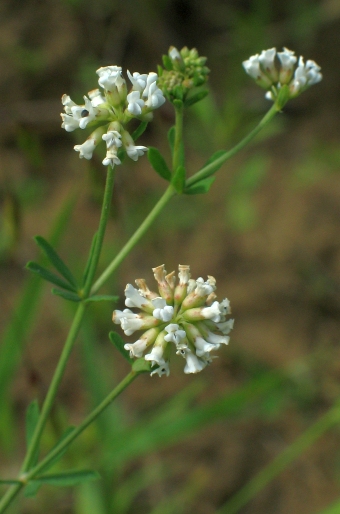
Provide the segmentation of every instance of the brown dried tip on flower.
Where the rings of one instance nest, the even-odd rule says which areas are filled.
[[[205,282],[203,278],[191,279],[189,265],[179,265],[179,282],[177,286],[173,271],[168,275],[163,265],[153,268],[155,278],[158,284],[158,293],[149,290],[144,279],[136,279],[138,290],[130,284],[126,285],[125,293],[126,299],[125,304],[128,308],[123,311],[115,310],[113,314],[113,322],[120,325],[126,335],[131,335],[138,330],[144,331],[135,343],[126,343],[124,348],[130,352],[131,357],[142,357],[151,362],[153,368],[151,374],[170,375],[169,364],[172,347],[176,348],[176,354],[182,356],[186,361],[184,373],[197,373],[210,364],[213,358],[210,354],[219,348],[221,344],[229,344],[229,333],[233,327],[234,319],[226,319],[230,312],[230,304],[227,298],[218,303],[215,294],[216,284],[215,277],[209,276]],[[130,308],[141,309],[139,313],[132,312]]]

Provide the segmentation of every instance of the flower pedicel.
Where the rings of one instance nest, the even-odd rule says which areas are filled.
[[[184,373],[197,373],[207,366],[212,360],[211,352],[217,350],[221,344],[229,344],[229,335],[235,320],[226,318],[231,312],[228,298],[219,303],[215,294],[216,284],[215,278],[210,275],[205,282],[202,277],[195,280],[190,278],[190,267],[186,265],[179,265],[179,282],[176,286],[175,272],[168,274],[163,265],[153,268],[154,276],[158,284],[158,293],[149,290],[144,279],[137,279],[136,283],[139,289],[134,288],[131,284],[127,285],[125,291],[125,304],[128,308],[123,311],[117,310],[113,311],[113,322],[120,325],[127,337],[139,330],[144,330],[143,334],[133,343],[128,343],[123,347],[130,352],[130,356],[144,359],[151,362],[153,369],[150,374],[169,375],[169,364],[171,351],[174,346],[177,354],[182,356],[186,361]],[[142,312],[136,313],[129,308],[138,308]]]

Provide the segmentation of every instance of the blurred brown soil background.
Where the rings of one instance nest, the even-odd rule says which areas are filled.
[[[39,0],[2,0],[0,7],[0,206],[2,219],[0,325],[4,329],[14,309],[28,272],[24,270],[25,263],[39,255],[32,237],[37,234],[47,237],[51,223],[71,190],[79,195],[74,213],[59,248],[61,255],[80,273],[99,215],[105,172],[99,157],[85,163],[72,149],[85,135],[60,130],[61,95],[66,92],[77,101],[96,85],[95,69],[108,64],[121,64],[124,70],[153,71],[170,45],[194,47],[207,56],[211,74],[210,86],[216,111],[188,111],[187,158],[189,172],[195,172],[215,150],[232,146],[255,125],[268,107],[259,88],[243,73],[241,61],[265,48],[286,46],[320,64],[325,79],[288,105],[264,135],[220,170],[209,195],[175,199],[105,287],[104,293],[122,295],[125,284],[141,276],[153,283],[151,268],[164,262],[169,272],[188,262],[195,277],[213,274],[217,280],[219,298],[229,297],[236,322],[229,348],[222,348],[216,361],[200,376],[183,376],[181,363],[172,362],[170,378],[143,377],[124,394],[123,402],[130,417],[167,400],[193,381],[203,382],[203,401],[244,384],[254,363],[266,369],[279,369],[292,365],[307,389],[301,401],[290,401],[279,411],[214,424],[170,449],[152,455],[149,460],[165,462],[173,472],[167,483],[143,494],[140,504],[152,506],[173,493],[185,479],[197,472],[205,484],[185,513],[211,514],[311,424],[340,394],[339,298],[340,246],[340,190],[339,163],[340,3],[334,0],[308,2],[187,0],[135,1]],[[333,429],[269,485],[242,512],[246,514],[315,514],[340,495],[339,472],[339,431]],[[38,326],[28,342],[10,393],[18,420],[33,397],[44,397],[70,322],[71,310],[46,289]],[[137,226],[163,191],[164,185],[144,157],[118,168],[112,209],[102,261],[103,267]],[[84,413],[83,381],[76,347],[63,382],[58,401],[66,405],[71,422],[79,422]],[[163,106],[139,143],[156,146],[166,152],[165,135],[174,118],[170,106]],[[26,503],[24,512],[74,513],[70,496],[51,507],[46,496],[38,504]],[[103,348],[111,327],[109,307],[94,307]],[[256,166],[260,155],[262,175],[253,188],[241,187],[249,162]],[[21,443],[15,452],[15,462],[5,455],[0,468],[1,475],[15,474],[24,450]],[[115,380],[124,376],[128,368],[120,361],[115,367]],[[135,506],[131,512],[149,512]]]

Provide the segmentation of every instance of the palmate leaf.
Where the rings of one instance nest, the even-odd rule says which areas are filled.
[[[26,268],[35,273],[45,280],[54,284],[60,287],[69,291],[75,291],[74,287],[70,284],[62,279],[61,278],[37,263],[33,261],[31,261],[26,264]]]
[[[77,290],[78,285],[73,275],[69,269],[53,248],[44,238],[40,236],[36,236],[35,240],[38,245],[43,251],[51,263],[60,274],[73,286],[73,290]]]

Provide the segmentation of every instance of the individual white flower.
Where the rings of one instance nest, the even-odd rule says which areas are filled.
[[[201,313],[204,318],[209,319],[215,322],[216,323],[220,321],[221,319],[221,314],[220,305],[218,301],[216,301],[210,306],[206,307],[201,310]]]
[[[127,343],[124,345],[124,349],[128,351],[129,351],[130,355],[131,358],[135,357],[138,358],[142,357],[145,350],[146,350],[147,346],[147,341],[144,339],[140,339],[133,343]]]
[[[79,124],[79,128],[84,129],[86,129],[85,128],[89,122],[93,121],[99,113],[98,108],[93,106],[91,100],[85,96],[84,97],[85,104],[80,116]],[[75,112],[75,108],[73,107],[71,109],[74,116]]]
[[[234,319],[230,319],[230,320],[219,323],[217,323],[217,326],[220,331],[225,335],[229,334],[232,329],[233,329],[234,323]]]
[[[271,78],[271,79],[276,80],[278,79],[278,72],[275,66],[275,61],[276,49],[275,47],[270,49],[262,51],[258,59],[264,72],[268,74]]]
[[[127,284],[126,288],[125,289],[125,297],[126,295],[125,305],[128,307],[135,307],[143,309],[147,309],[149,307],[148,311],[153,312],[154,308],[153,304],[139,293],[139,291],[130,284]]]
[[[121,325],[123,332],[124,330],[125,335],[129,336],[133,334],[135,331],[139,330],[143,327],[144,323],[142,319],[137,315],[135,313],[134,318],[127,317],[123,317],[121,321]]]
[[[170,372],[169,366],[169,362],[167,361],[166,361],[163,363],[157,368],[152,371],[151,370],[150,376],[152,376],[157,373],[160,378],[163,375],[169,376]]]
[[[106,143],[107,148],[111,148],[113,145],[116,149],[122,146],[121,135],[118,131],[114,130],[110,130],[105,134],[103,134],[102,138]]]
[[[141,92],[145,89],[148,75],[146,74],[141,74],[135,71],[132,75],[127,69],[127,74],[133,86],[133,90]]]
[[[137,158],[141,156],[147,151],[147,147],[143,146],[136,146],[132,144],[129,145],[125,147],[127,154],[132,160],[136,161],[139,159]]]
[[[146,80],[146,84],[144,89],[141,96],[145,98],[149,96],[149,90],[152,84],[156,83],[158,77],[157,73],[153,72],[150,72],[147,76]]]
[[[122,68],[118,66],[108,66],[99,68],[96,72],[99,77],[98,82],[101,87],[109,91],[115,87],[119,88],[124,82],[122,75]]]
[[[140,98],[140,91],[133,91],[127,95],[128,106],[127,109],[132,115],[136,116],[140,116],[142,113],[142,109],[144,106],[144,100]]]
[[[116,165],[120,165],[122,163],[121,162],[117,155],[117,149],[115,146],[111,146],[111,147],[107,149],[107,152],[105,157],[102,162],[103,165],[107,166],[111,166],[112,168]]]
[[[206,281],[201,277],[196,280],[196,286],[195,293],[199,296],[207,296],[213,292],[216,288],[215,284],[216,282],[214,278],[213,277],[209,277],[207,281]]]
[[[162,91],[158,88],[156,82],[152,82],[150,86],[148,92],[148,97],[146,101],[145,100],[145,105],[151,109],[155,109],[159,107],[165,103],[165,98]]]
[[[105,103],[106,101],[102,94],[101,95],[101,91],[97,88],[88,92],[89,100],[90,98],[93,107],[97,107],[100,105]]]
[[[169,57],[173,60],[181,60],[182,58],[177,48],[172,46],[169,50]]]
[[[194,342],[194,345],[196,349],[196,356],[201,357],[207,353],[208,353],[213,350],[218,349],[219,345],[213,344],[207,341],[202,337],[197,337]]]
[[[174,323],[171,323],[165,327],[165,331],[169,333],[164,337],[165,341],[170,342],[172,342],[177,345],[181,343],[182,340],[186,337],[186,333],[185,331],[180,329],[179,325]]]
[[[164,349],[163,345],[157,345],[155,344],[152,349],[150,353],[145,355],[145,360],[150,361],[151,361],[153,367],[156,364],[160,366],[166,363],[163,357],[164,353]]]
[[[173,315],[174,310],[173,306],[168,306],[163,298],[159,297],[151,300],[152,304],[155,308],[152,313],[153,316],[157,319],[159,319],[165,322],[167,322],[171,320]]]
[[[206,366],[208,364],[201,359],[189,349],[181,349],[176,352],[176,353],[183,356],[186,360],[186,364],[184,369],[184,373],[186,374],[197,373],[204,369]]]
[[[74,148],[75,151],[79,152],[79,157],[82,158],[89,160],[92,158],[93,152],[96,146],[96,141],[92,138],[88,138],[83,144],[79,145],[75,145]]]

